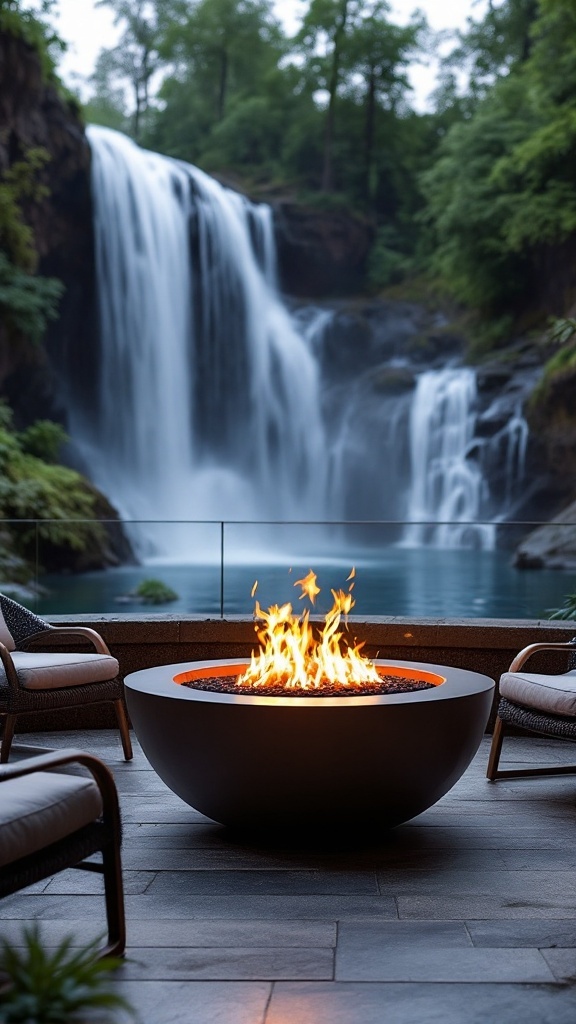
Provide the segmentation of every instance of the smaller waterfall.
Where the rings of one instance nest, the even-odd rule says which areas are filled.
[[[480,522],[488,497],[486,484],[478,463],[471,456],[475,442],[476,404],[476,380],[474,370],[467,368],[425,372],[420,375],[410,414],[410,449],[412,480],[408,503],[408,518],[412,524],[405,532],[404,541],[405,546],[430,545],[443,548],[472,547],[488,550],[495,546],[495,526]]]

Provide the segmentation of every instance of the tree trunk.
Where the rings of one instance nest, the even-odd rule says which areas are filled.
[[[366,95],[364,144],[364,186],[366,197],[371,201],[374,191],[374,184],[372,180],[374,149],[375,118],[376,98],[376,80],[375,71],[372,66],[369,71]]]
[[[330,78],[328,87],[329,97],[325,126],[322,182],[321,186],[324,191],[330,191],[333,186],[333,177],[332,154],[335,114],[335,102],[338,82],[342,41],[345,33],[348,11],[349,0],[343,0],[335,29]]]
[[[227,89],[228,71],[228,52],[225,47],[221,54],[220,67],[217,112],[217,118],[220,122],[223,119],[225,110]]]

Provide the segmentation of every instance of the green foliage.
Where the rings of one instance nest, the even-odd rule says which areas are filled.
[[[28,149],[25,159],[17,161],[6,171],[0,181],[0,245],[8,254],[15,266],[31,274],[36,270],[37,258],[32,229],[24,220],[22,205],[25,200],[38,201],[48,196],[48,189],[37,180],[37,175],[49,158],[48,152],[42,147]]]
[[[412,262],[408,256],[402,250],[402,239],[397,229],[390,226],[386,226],[379,229],[369,257],[368,276],[369,283],[377,290],[399,282],[411,268]]]
[[[548,347],[553,347],[557,350],[546,362],[542,376],[538,384],[532,393],[530,400],[530,409],[535,410],[540,405],[545,402],[556,381],[565,376],[576,374],[576,319],[570,318],[551,318],[549,328],[544,338],[544,344]]]
[[[571,346],[576,347],[576,319],[572,318],[552,318],[549,329],[547,333],[547,340],[549,343],[556,344],[563,346]]]
[[[58,279],[33,276],[20,270],[0,251],[0,313],[4,314],[5,324],[13,340],[22,335],[34,342],[39,342],[45,332],[48,320],[57,318],[59,301],[65,287]]]
[[[19,434],[20,447],[25,454],[31,455],[48,463],[53,463],[57,462],[60,449],[67,440],[66,432],[61,425],[52,421],[44,420],[34,422],[24,431]]]
[[[135,595],[147,604],[152,604],[156,605],[170,602],[178,599],[178,594],[168,586],[158,579],[150,578],[141,581],[135,591]]]
[[[25,158],[12,164],[0,180],[0,312],[3,316],[11,340],[16,341],[22,336],[38,343],[46,329],[47,321],[57,316],[58,301],[63,291],[63,284],[56,279],[35,275],[38,261],[32,229],[25,221],[23,203],[35,203],[47,197],[48,189],[37,179],[49,156],[45,149],[38,147],[27,151]]]
[[[562,608],[554,610],[548,615],[549,619],[566,620],[571,620],[576,619],[576,593],[566,595],[566,597]]]
[[[7,531],[11,538],[13,552],[30,561],[36,558],[36,536],[43,543],[53,548],[80,552],[92,545],[103,546],[105,536],[103,525],[94,520],[95,495],[81,475],[67,467],[47,463],[40,457],[39,452],[53,461],[57,449],[67,437],[58,425],[42,421],[34,424],[21,434],[12,429],[10,410],[4,402],[0,402],[0,520],[4,520]],[[36,529],[35,523],[12,523],[11,520],[43,520]]]
[[[59,1024],[85,1021],[86,1010],[97,1009],[108,1015],[107,1011],[122,1008],[132,1013],[130,1005],[125,999],[110,990],[110,975],[123,961],[110,957],[97,959],[98,940],[79,948],[72,948],[73,937],[67,937],[53,950],[46,949],[42,942],[38,925],[23,930],[23,949],[3,939],[0,951],[0,971],[9,981],[0,998],[0,1019],[7,1024]]]
[[[472,24],[458,55],[472,61],[471,92],[476,94],[467,119],[453,125],[440,144],[438,160],[422,180],[429,250],[433,270],[444,277],[456,297],[492,315],[505,308],[513,309],[528,291],[543,247],[556,245],[576,232],[576,188],[573,171],[576,155],[576,20],[573,0],[506,0],[496,8],[492,4],[483,22]]]
[[[25,0],[0,0],[0,31],[23,39],[36,50],[39,56],[43,77],[57,85],[59,84],[55,71],[59,58],[66,49],[66,45],[54,29],[47,16],[51,14],[56,4],[56,0],[41,0],[35,11],[24,5]]]
[[[510,205],[516,206],[516,195],[498,189],[493,177],[494,166],[524,130],[524,92],[515,82],[505,79],[479,107],[472,120],[453,125],[440,145],[438,161],[422,176],[421,183],[426,203],[423,219],[430,234],[431,270],[444,278],[457,298],[471,305],[493,311],[504,301],[520,293],[524,285],[523,254],[510,250],[506,234]]]
[[[163,4],[158,0],[97,0],[96,7],[109,7],[114,13],[114,22],[123,26],[123,33],[117,46],[109,50],[101,51],[95,76],[97,87],[97,96],[101,112],[107,111],[108,115],[118,110],[120,99],[112,83],[115,78],[128,84],[133,100],[132,131],[136,139],[140,138],[147,118],[150,104],[150,83],[159,62],[159,11]]]

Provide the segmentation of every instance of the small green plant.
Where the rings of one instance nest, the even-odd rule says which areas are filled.
[[[566,620],[576,619],[576,593],[566,595],[563,606],[558,609],[551,609],[551,614],[549,614],[549,619]]]
[[[43,944],[38,927],[24,929],[22,948],[3,939],[0,949],[0,1021],[4,1024],[60,1024],[86,1021],[85,1013],[92,1010],[103,1011],[104,1015],[94,1019],[103,1022],[112,1020],[108,1010],[122,1008],[134,1016],[132,1007],[123,997],[111,991],[109,985],[110,974],[123,962],[118,958],[108,957],[97,959],[99,939],[79,948],[72,948],[73,937],[67,936],[55,949],[47,950]]]
[[[135,591],[135,595],[145,603],[152,604],[162,604],[177,600],[179,595],[173,590],[161,581],[153,578],[142,580]]]

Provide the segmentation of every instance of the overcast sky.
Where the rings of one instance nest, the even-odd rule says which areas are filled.
[[[81,86],[82,80],[92,72],[95,60],[100,48],[113,46],[117,40],[118,30],[114,25],[112,12],[106,8],[97,8],[94,0],[58,0],[57,7],[58,13],[57,22],[60,33],[70,47],[61,64],[61,75],[72,85]],[[487,6],[487,0],[398,0],[393,0],[393,12],[399,22],[407,22],[416,6],[423,10],[433,29],[451,29],[464,27],[468,16],[472,13],[478,18]],[[435,67],[415,66],[411,78],[418,108],[424,107],[426,97],[434,86]],[[303,0],[277,0],[276,8],[288,31],[292,31],[297,27],[299,14],[305,7]]]

